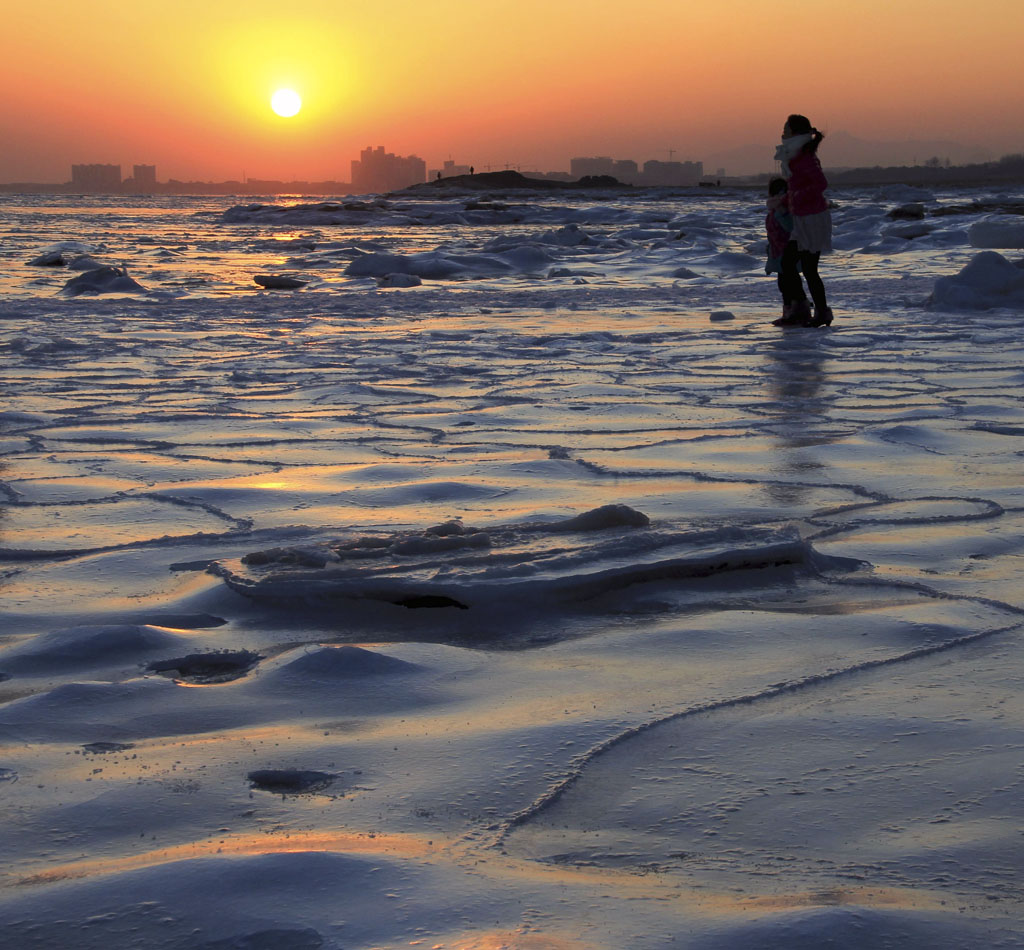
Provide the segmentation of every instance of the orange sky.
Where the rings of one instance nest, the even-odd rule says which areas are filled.
[[[873,140],[948,139],[986,147],[995,155],[1024,151],[1024,83],[1020,82],[1023,0],[701,0],[543,0],[378,0],[364,4],[309,0],[299,4],[225,0],[47,0],[44,6],[7,4],[0,47],[5,105],[0,113],[0,181],[66,181],[73,162],[157,165],[159,179],[264,178],[349,179],[349,163],[366,144],[423,157],[432,168],[449,156],[468,165],[566,170],[571,156],[600,154],[643,161],[652,158],[702,159],[739,145],[774,142],[787,112],[805,112],[820,128]],[[305,107],[295,119],[280,119],[269,110],[269,95],[281,85],[300,91]]]

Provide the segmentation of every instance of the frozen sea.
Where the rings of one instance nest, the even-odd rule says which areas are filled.
[[[333,199],[0,197],[0,610],[0,947],[213,950],[635,950],[1024,948],[1024,191],[834,190],[835,252],[821,262],[836,320],[831,329],[777,329],[778,290],[764,272],[763,195],[749,190],[457,193]]]

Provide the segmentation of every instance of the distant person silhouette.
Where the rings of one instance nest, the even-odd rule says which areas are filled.
[[[469,173],[471,176],[474,175],[474,166],[470,166]]]
[[[781,257],[779,281],[784,300],[792,301],[789,312],[772,323],[782,326],[827,326],[833,322],[833,313],[828,307],[824,285],[818,273],[819,255],[832,251],[832,222],[827,200],[824,195],[828,183],[816,153],[823,136],[804,115],[794,114],[788,117],[775,156],[787,181],[789,206],[793,219],[793,231]],[[801,268],[814,304],[814,311],[812,316],[800,275]]]

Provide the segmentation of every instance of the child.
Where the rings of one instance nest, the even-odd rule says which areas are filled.
[[[773,322],[779,325],[827,326],[833,322],[833,315],[827,304],[824,286],[817,270],[820,255],[831,251],[832,221],[824,191],[829,186],[816,154],[824,135],[813,127],[805,116],[794,114],[788,117],[776,156],[787,179],[789,204],[793,219],[793,232],[781,258],[779,280],[784,295],[793,301],[788,315]],[[799,272],[803,272],[814,306],[814,314],[810,313]]]
[[[793,303],[781,275],[781,262],[786,247],[790,241],[793,227],[793,219],[789,210],[786,179],[782,178],[773,178],[769,183],[765,224],[768,241],[768,257],[765,267],[766,274],[778,273],[777,283],[783,298],[783,320],[789,316]]]

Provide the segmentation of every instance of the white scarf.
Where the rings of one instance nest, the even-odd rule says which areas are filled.
[[[783,139],[775,151],[775,160],[780,162],[783,176],[788,178],[790,174],[789,163],[813,137],[812,133],[806,133]]]

